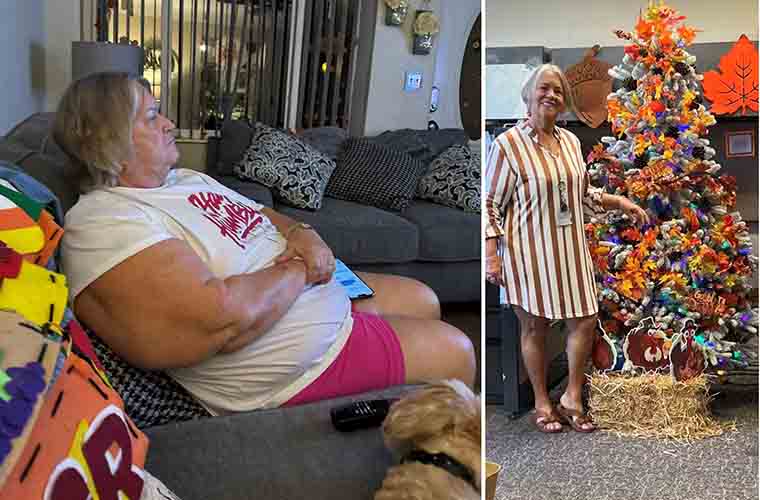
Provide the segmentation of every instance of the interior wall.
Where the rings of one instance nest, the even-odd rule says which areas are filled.
[[[44,19],[45,33],[44,54],[45,88],[46,98],[45,109],[53,112],[57,107],[59,101],[71,81],[71,42],[80,40],[80,0],[44,0]]]
[[[440,45],[440,33],[434,37],[434,48],[430,55],[412,55],[412,25],[414,21],[414,14],[417,9],[431,9],[441,17],[441,3],[454,3],[454,0],[433,0],[428,3],[422,0],[410,0],[409,12],[403,26],[387,26],[384,20],[386,5],[381,1],[377,2],[376,26],[364,131],[364,135],[376,135],[387,130],[401,128],[426,129],[429,114],[430,94],[434,79],[436,58]],[[408,93],[403,90],[405,72],[414,71],[422,73],[422,88]],[[441,29],[446,30],[441,21]]]
[[[441,128],[462,128],[459,92],[459,86],[462,63],[465,50],[465,46],[474,22],[481,11],[480,0],[442,0],[442,6],[440,10],[441,30],[437,40],[438,46],[435,64],[433,85],[439,87],[439,107],[435,113],[430,114],[429,119],[435,120]],[[428,91],[428,101],[430,96]]]
[[[0,1],[0,62],[4,69],[0,74],[0,87],[3,91],[0,95],[0,135],[4,135],[15,125],[31,114],[43,111],[45,107],[45,75],[44,70],[45,24],[43,18],[45,0]]]
[[[553,48],[590,47],[596,44],[607,46],[621,45],[621,41],[611,31],[618,29],[631,32],[640,11],[647,8],[648,0],[586,0],[582,3],[563,0],[545,0],[538,2],[531,0],[486,0],[485,28],[488,47],[531,46],[543,46]],[[701,0],[669,0],[667,4],[687,17],[686,23],[700,29],[695,41],[699,43],[736,41],[743,32],[752,40],[758,40],[758,0],[723,0],[710,2]]]

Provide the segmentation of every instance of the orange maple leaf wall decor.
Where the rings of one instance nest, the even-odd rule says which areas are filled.
[[[703,86],[705,97],[714,103],[709,111],[715,114],[732,114],[741,109],[744,116],[748,110],[758,112],[758,51],[750,40],[743,34],[727,54],[720,58],[719,71],[707,71],[704,75]]]

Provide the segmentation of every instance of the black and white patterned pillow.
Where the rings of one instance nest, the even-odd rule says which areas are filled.
[[[425,175],[421,178],[417,188],[417,197],[452,207],[460,208],[469,212],[479,212],[481,208],[481,159],[479,151],[472,151],[468,146],[460,145],[452,145],[432,161]]]
[[[142,429],[153,426],[211,416],[209,412],[179,384],[162,371],[145,371],[129,364],[114,352],[89,329],[87,332],[98,358],[103,366],[110,383],[123,400],[126,412],[138,428]]]
[[[243,157],[234,167],[234,172],[239,178],[256,181],[271,188],[276,198],[294,207],[315,210],[320,208],[326,185],[335,167],[335,162],[317,150],[284,131],[258,123],[254,127],[250,145]]]
[[[346,141],[337,162],[337,167],[328,184],[326,192],[328,196],[400,212],[407,207],[414,195],[418,180],[425,170],[425,165],[407,154],[372,142],[362,138],[351,138]]]

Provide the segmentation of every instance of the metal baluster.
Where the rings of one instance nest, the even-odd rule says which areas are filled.
[[[197,20],[198,0],[193,0],[193,4],[191,17],[192,31],[192,43],[191,78],[191,89],[190,93],[191,97],[190,112],[190,138],[193,139],[193,133],[195,129],[193,121],[195,117],[195,91],[196,69],[196,52],[198,48],[197,43]]]

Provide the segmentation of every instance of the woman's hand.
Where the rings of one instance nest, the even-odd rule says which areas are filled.
[[[289,233],[286,250],[276,259],[275,263],[282,263],[294,258],[299,258],[304,261],[306,268],[306,284],[325,284],[330,281],[335,270],[335,259],[331,250],[313,229],[297,228]]]
[[[647,224],[650,220],[648,214],[641,207],[625,197],[621,196],[617,196],[618,200],[618,208],[634,220],[640,225]]]
[[[497,252],[497,238],[488,238],[486,241],[486,280],[491,283],[498,286],[504,286],[502,271],[502,262],[500,257]]]

